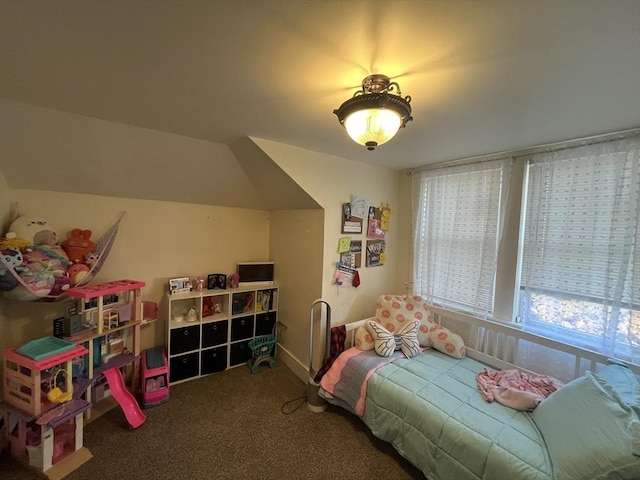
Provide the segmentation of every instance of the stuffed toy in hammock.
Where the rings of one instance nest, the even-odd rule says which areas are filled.
[[[119,223],[123,213],[121,213],[116,221],[101,238],[94,243],[90,238],[92,231],[77,229],[72,230],[70,238],[61,245],[58,244],[58,236],[45,220],[38,220],[24,216],[19,217],[12,224],[5,238],[0,238],[0,290],[7,299],[22,301],[55,301],[63,298],[66,290],[74,285],[80,286],[89,282],[98,272],[115,239]],[[71,254],[66,253],[68,247]]]

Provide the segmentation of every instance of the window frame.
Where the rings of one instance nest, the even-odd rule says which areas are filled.
[[[521,252],[524,236],[524,212],[522,206],[525,205],[528,185],[527,166],[535,154],[556,149],[570,148],[604,142],[611,140],[640,136],[640,128],[625,131],[522,149],[486,156],[441,163],[429,168],[441,168],[466,163],[485,162],[509,156],[513,159],[508,194],[506,200],[506,206],[502,239],[499,244],[497,266],[495,278],[494,303],[493,313],[489,318],[493,320],[508,323],[515,326],[522,326],[519,316],[520,278],[522,267],[522,257]],[[412,257],[411,264],[413,269],[415,265]],[[582,337],[582,333],[576,330],[577,335]],[[584,334],[585,338],[589,336],[588,332]]]

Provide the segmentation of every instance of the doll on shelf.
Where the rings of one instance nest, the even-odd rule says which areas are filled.
[[[191,306],[188,310],[187,315],[185,321],[190,323],[195,322],[199,319],[197,317],[196,308]]]

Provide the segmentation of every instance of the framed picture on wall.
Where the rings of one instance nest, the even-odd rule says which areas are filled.
[[[386,247],[386,242],[383,240],[366,240],[366,267],[382,266],[385,263],[386,257],[385,251]]]
[[[349,233],[358,234],[362,233],[362,229],[363,219],[356,217],[352,215],[352,209],[350,203],[343,203],[342,206],[342,223],[341,234]]]

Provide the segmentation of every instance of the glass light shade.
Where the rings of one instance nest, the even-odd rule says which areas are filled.
[[[371,150],[377,146],[385,143],[391,139],[398,131],[402,124],[402,120],[399,114],[395,110],[380,108],[374,108],[355,111],[347,116],[344,121],[344,126],[349,136],[357,143],[366,146]]]

